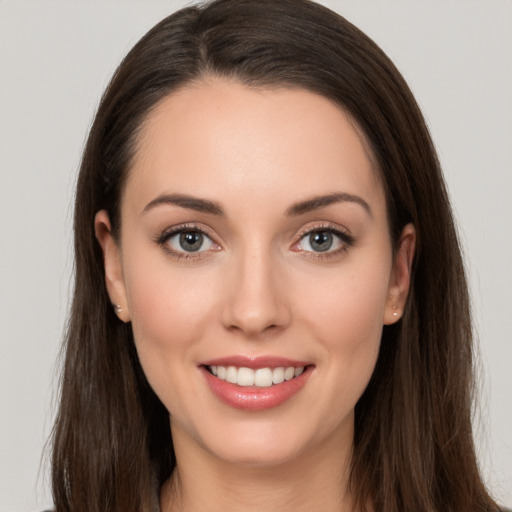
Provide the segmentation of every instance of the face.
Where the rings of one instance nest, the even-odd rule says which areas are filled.
[[[112,239],[107,212],[98,212],[95,229],[104,252],[107,285],[112,302],[122,305],[121,320],[131,321],[138,355],[149,382],[169,412],[175,446],[189,446],[218,459],[239,464],[274,464],[352,443],[354,407],[368,383],[376,362],[383,325],[398,320],[407,292],[415,230],[406,226],[395,253],[390,242],[384,191],[361,134],[347,115],[327,99],[300,89],[252,89],[237,83],[213,79],[172,93],[151,113],[144,124],[122,198],[120,240]]]

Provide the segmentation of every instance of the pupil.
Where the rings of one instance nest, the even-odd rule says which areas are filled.
[[[310,244],[313,249],[318,252],[324,252],[331,248],[333,241],[333,236],[331,232],[325,231],[321,231],[310,235]]]
[[[203,241],[203,235],[198,232],[185,232],[180,234],[180,245],[185,251],[192,252],[199,250],[201,248]]]

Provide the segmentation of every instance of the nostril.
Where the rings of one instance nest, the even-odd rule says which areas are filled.
[[[250,337],[277,332],[290,323],[290,313],[285,298],[276,292],[283,287],[278,287],[274,279],[267,278],[255,279],[254,275],[244,278],[243,274],[237,275],[236,284],[226,298],[223,307],[221,320],[225,328],[233,332],[240,332]],[[254,272],[258,273],[256,268]]]

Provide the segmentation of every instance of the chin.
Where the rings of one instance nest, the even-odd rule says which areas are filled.
[[[230,464],[248,467],[269,467],[282,465],[293,461],[297,461],[303,456],[316,449],[320,441],[318,434],[325,434],[320,426],[309,425],[305,422],[298,426],[296,421],[277,422],[256,422],[252,421],[230,426],[225,424],[219,436],[211,436],[212,431],[208,432],[202,440],[203,447],[212,455],[218,459]]]
[[[278,466],[288,463],[300,457],[302,451],[299,447],[282,444],[280,446],[268,445],[268,443],[255,443],[251,446],[247,446],[246,442],[244,446],[231,445],[228,450],[218,450],[212,454],[226,463],[243,467],[247,467],[260,468]]]

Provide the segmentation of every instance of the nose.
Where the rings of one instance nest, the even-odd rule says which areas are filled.
[[[222,313],[222,323],[228,330],[242,332],[247,338],[254,338],[266,333],[281,331],[290,323],[291,313],[286,295],[285,285],[283,276],[270,256],[253,251],[250,255],[238,258],[227,277],[230,283]]]

